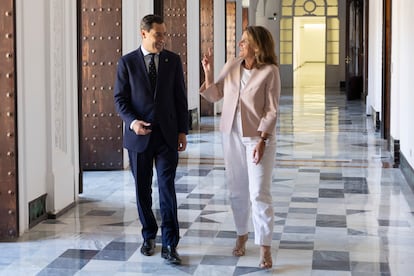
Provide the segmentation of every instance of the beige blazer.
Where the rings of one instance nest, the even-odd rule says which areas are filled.
[[[273,135],[275,132],[281,87],[279,70],[277,66],[273,65],[266,65],[258,69],[253,69],[251,76],[244,88],[240,92],[240,86],[242,58],[235,58],[227,62],[224,66],[216,82],[206,89],[204,83],[200,89],[200,93],[208,102],[216,102],[223,98],[222,114],[220,124],[220,131],[227,134],[230,133],[236,110],[238,103],[240,103],[240,107],[243,137],[252,137],[259,136],[263,132]]]

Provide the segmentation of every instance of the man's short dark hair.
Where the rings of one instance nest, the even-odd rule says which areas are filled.
[[[159,24],[163,24],[164,22],[163,18],[161,16],[153,14],[148,14],[150,15],[147,15],[142,18],[140,26],[141,30],[150,31],[152,27],[153,23]]]

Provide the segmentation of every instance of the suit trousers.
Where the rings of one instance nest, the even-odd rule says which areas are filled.
[[[251,212],[255,235],[255,244],[271,246],[274,222],[274,213],[272,203],[271,187],[272,179],[272,173],[275,161],[276,145],[276,138],[273,134],[266,143],[264,154],[261,161],[257,165],[253,163],[253,150],[261,137],[242,137],[241,124],[241,117],[239,112],[237,112],[232,127],[231,134],[223,134],[223,150],[226,169],[226,174],[227,182],[230,194],[230,201],[237,233],[239,236],[248,233],[248,228],[250,213]]]
[[[154,163],[156,168],[161,220],[162,245],[176,247],[179,240],[179,227],[177,215],[177,204],[175,186],[175,178],[178,161],[178,153],[177,149],[171,149],[165,141],[159,128],[155,127],[152,131],[149,144],[145,151],[139,153],[134,151],[128,151],[131,166],[131,170],[135,180],[137,207],[140,221],[142,225],[142,235],[144,240],[156,238],[158,227],[156,218],[152,209],[153,200],[152,199],[152,189],[153,167]]]

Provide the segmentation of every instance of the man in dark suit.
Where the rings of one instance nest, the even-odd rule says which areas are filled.
[[[155,248],[155,240],[158,229],[156,219],[152,210],[152,192],[153,164],[155,164],[159,194],[161,221],[162,246],[161,255],[169,264],[181,264],[181,259],[176,250],[179,239],[179,228],[177,216],[177,205],[175,187],[175,178],[179,151],[184,151],[187,143],[186,138],[188,131],[188,108],[182,64],[179,55],[165,49],[166,27],[162,17],[155,15],[146,15],[141,22],[141,28],[142,44],[138,49],[121,57],[118,63],[114,95],[116,109],[125,123],[124,146],[128,151],[131,168],[135,181],[137,206],[142,228],[143,243],[141,249],[143,255],[150,256],[154,254]]]

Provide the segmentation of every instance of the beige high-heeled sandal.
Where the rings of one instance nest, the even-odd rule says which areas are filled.
[[[272,267],[272,263],[271,248],[270,246],[261,246],[260,251],[260,260],[259,267],[263,269],[268,269]]]
[[[237,256],[238,257],[243,256],[245,255],[246,247],[246,243],[248,239],[248,234],[244,234],[246,235],[239,235],[236,240],[236,244],[234,248],[233,249],[233,256]]]

